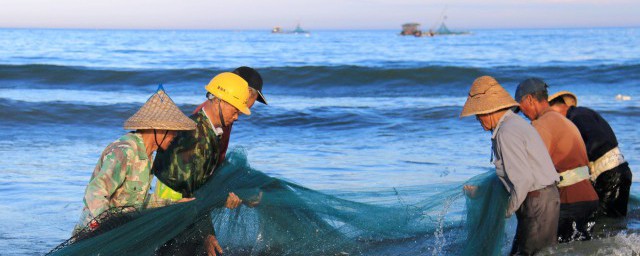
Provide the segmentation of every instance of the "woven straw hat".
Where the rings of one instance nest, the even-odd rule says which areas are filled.
[[[474,115],[491,113],[503,109],[519,105],[499,83],[491,76],[482,76],[475,80],[472,85],[460,117],[464,117]]]
[[[127,130],[142,130],[147,129],[170,130],[195,130],[196,126],[195,122],[189,118],[182,112],[165,92],[161,85],[157,90],[138,111],[125,122],[124,127]]]
[[[568,91],[560,91],[548,97],[548,101],[550,102],[555,99],[561,96],[566,105],[571,106],[577,106],[577,96],[574,94]]]

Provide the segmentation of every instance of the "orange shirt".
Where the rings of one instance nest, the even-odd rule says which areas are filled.
[[[548,150],[556,170],[559,173],[579,167],[588,165],[588,158],[585,145],[580,133],[576,126],[569,120],[560,114],[548,108],[540,114],[538,118],[531,123],[538,132]],[[598,200],[598,197],[590,181],[588,179],[566,187],[559,188],[561,203],[573,203],[577,202]]]

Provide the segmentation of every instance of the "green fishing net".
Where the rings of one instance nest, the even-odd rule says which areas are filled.
[[[50,255],[154,255],[158,249],[173,238],[186,239],[190,236],[183,233],[202,223],[212,222],[218,239],[225,250],[225,255],[413,255],[421,254],[499,255],[505,244],[504,217],[508,196],[504,188],[492,171],[479,175],[464,183],[479,186],[474,197],[463,196],[462,184],[444,184],[429,186],[433,191],[417,202],[407,203],[400,197],[394,202],[382,205],[363,203],[347,200],[269,176],[249,166],[245,152],[236,150],[228,154],[225,162],[216,172],[195,194],[196,200],[164,207],[116,214],[113,223],[99,232],[81,237],[73,237],[51,251]],[[224,209],[224,204],[229,192],[234,192],[245,201],[260,201],[256,207],[242,206],[233,210]]]

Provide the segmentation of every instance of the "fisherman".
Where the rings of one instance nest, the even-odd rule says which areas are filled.
[[[559,242],[590,239],[590,223],[598,206],[598,196],[589,180],[588,158],[585,144],[577,127],[570,121],[562,115],[552,110],[549,105],[548,100],[547,84],[540,79],[530,78],[521,82],[518,86],[515,94],[523,114],[531,120],[533,125],[540,135],[554,164],[556,170],[560,176],[559,189],[561,202],[558,229]]]
[[[259,94],[248,87],[248,82],[236,73],[226,72],[215,76],[205,88],[208,92],[207,99],[196,113],[190,117],[197,123],[196,131],[179,133],[174,141],[165,152],[157,156],[154,166],[154,173],[164,174],[159,176],[159,192],[162,196],[173,195],[173,200],[182,196],[189,197],[212,176],[224,157],[229,139],[224,136],[230,133],[232,124],[236,121],[240,112],[250,116],[249,100],[252,106]],[[159,249],[158,254],[183,255],[189,255],[202,254],[205,250],[207,255],[217,255],[222,253],[222,249],[215,236],[210,216],[207,216],[191,226],[184,232],[190,236],[179,235]],[[231,209],[238,207],[243,202],[231,191],[224,206]],[[256,202],[247,202],[248,206],[253,206]],[[199,232],[189,232],[189,230],[196,230]]]
[[[125,207],[134,207],[131,209],[138,209],[161,206],[170,202],[149,194],[152,177],[151,172],[153,153],[167,148],[175,136],[177,131],[188,131],[196,129],[196,124],[183,113],[165,92],[161,86],[134,115],[127,120],[124,125],[125,130],[135,130],[126,134],[106,147],[102,153],[85,190],[82,224],[78,225],[74,230],[74,235],[81,231],[91,231],[98,228],[101,221],[105,221],[110,209],[115,209]],[[177,202],[189,201],[194,198],[185,198]]]
[[[616,218],[626,216],[631,183],[632,183],[632,173],[628,165],[618,147],[617,139],[612,129],[606,120],[595,111],[589,108],[577,106],[577,97],[573,93],[566,91],[562,91],[551,95],[548,99],[552,109],[571,120],[579,130],[585,143],[588,157],[591,181],[598,195],[600,201],[597,216],[604,216]]]
[[[263,81],[261,76],[255,69],[244,66],[240,66],[231,72],[243,78],[248,84],[250,91],[250,95],[247,101],[248,108],[251,109],[257,99],[257,101],[267,105],[267,101],[262,93]],[[215,168],[216,168],[224,161],[228,147],[233,123],[230,123],[221,127],[222,132],[219,138],[219,146],[218,159]],[[159,198],[167,199],[175,201],[182,198],[182,194],[171,189],[160,181],[157,180],[155,192]],[[241,201],[232,191],[227,200],[226,207],[232,209],[238,206]],[[207,91],[206,96],[207,100],[200,104],[192,113],[192,119],[196,116],[210,100],[211,93]],[[211,157],[215,157],[212,154]]]
[[[474,115],[484,129],[492,132],[492,161],[496,168],[496,174],[510,195],[508,207],[505,216],[510,217],[515,211],[518,221],[517,229],[511,252],[512,255],[531,255],[546,247],[557,243],[557,230],[560,202],[558,191],[555,186],[559,179],[552,162],[540,137],[533,127],[522,118],[513,112],[511,108],[519,105],[501,86],[493,77],[483,76],[476,79],[473,83],[462,111],[461,117]],[[474,188],[466,185],[465,190],[472,192]]]

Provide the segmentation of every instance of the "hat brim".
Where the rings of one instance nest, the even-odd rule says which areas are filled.
[[[238,110],[244,114],[247,115],[251,115],[251,112],[249,108],[245,106],[246,107],[239,108]]]
[[[136,113],[125,121],[124,126],[125,130],[149,130],[153,129],[162,130],[174,130],[178,131],[183,130],[196,130],[196,124],[193,120],[186,116],[166,93],[161,86],[159,88]]]
[[[504,109],[509,108],[520,105],[512,99],[507,94],[501,96],[507,96],[501,98],[496,101],[492,102],[487,102],[486,99],[475,98],[468,98],[463,107],[463,110],[459,117],[465,117],[475,115],[479,115],[492,113]]]
[[[560,97],[564,100],[566,105],[571,106],[577,106],[577,96],[574,94],[568,91],[560,91],[548,97],[548,102],[550,102]],[[567,99],[568,96],[571,99]]]
[[[257,101],[258,101],[266,105],[268,105],[268,104],[264,96],[261,92],[260,90],[256,90],[258,94]]]

